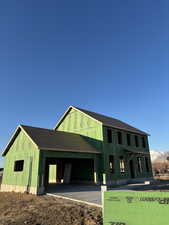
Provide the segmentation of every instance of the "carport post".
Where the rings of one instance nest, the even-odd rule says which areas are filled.
[[[106,185],[106,173],[101,174],[103,175],[103,185]]]
[[[97,184],[98,182],[98,171],[97,173],[98,169],[98,164],[97,159],[95,156],[94,163],[94,183]]]
[[[97,184],[98,182],[98,175],[96,171],[94,173],[94,183]]]

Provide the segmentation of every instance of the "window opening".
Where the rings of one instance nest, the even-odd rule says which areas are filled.
[[[142,164],[141,157],[138,157],[137,159],[138,165],[138,169],[139,173],[142,173]]]
[[[107,141],[108,143],[112,143],[112,130],[111,129],[107,129]]]
[[[24,160],[17,160],[16,162],[15,160],[14,167],[14,171],[16,172],[23,171],[24,164]]]
[[[110,172],[113,173],[114,173],[114,156],[110,155],[109,158],[109,164]]]
[[[120,159],[120,173],[123,174],[125,173],[125,162],[123,156],[121,156]]]
[[[137,148],[139,145],[138,140],[138,136],[135,135],[135,144]]]
[[[118,144],[122,144],[122,133],[121,132],[117,132],[118,138]]]
[[[131,135],[129,134],[127,134],[127,143],[129,147],[131,144]]]

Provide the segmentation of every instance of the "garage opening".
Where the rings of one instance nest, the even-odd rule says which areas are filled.
[[[46,159],[45,178],[45,188],[48,188],[50,184],[77,184],[90,184],[94,183],[94,160],[92,159],[81,159],[61,158],[48,158]]]

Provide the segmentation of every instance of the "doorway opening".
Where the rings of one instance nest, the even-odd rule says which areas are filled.
[[[135,178],[134,165],[133,160],[130,160],[129,162],[130,174],[131,178]]]

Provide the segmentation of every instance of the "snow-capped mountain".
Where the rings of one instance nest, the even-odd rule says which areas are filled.
[[[154,151],[150,151],[151,160],[152,162],[166,160],[167,158],[168,156],[169,158],[169,151],[162,152],[158,151],[160,152]]]

